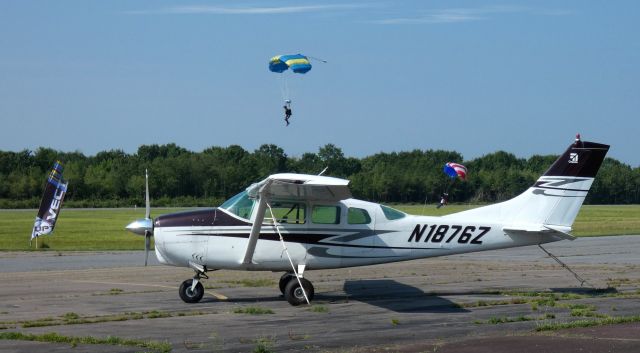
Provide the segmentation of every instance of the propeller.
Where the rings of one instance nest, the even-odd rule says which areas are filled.
[[[147,266],[148,258],[148,254],[150,246],[150,239],[153,234],[153,222],[150,216],[150,199],[149,192],[148,175],[148,171],[149,170],[145,169],[145,220],[151,221],[151,230],[145,229],[145,266]]]
[[[153,234],[153,220],[151,217],[149,192],[148,179],[148,172],[149,171],[145,170],[145,219],[139,219],[133,222],[126,226],[126,229],[137,235],[143,235],[145,238],[145,266],[147,266],[148,260],[148,254],[150,247],[150,241]]]

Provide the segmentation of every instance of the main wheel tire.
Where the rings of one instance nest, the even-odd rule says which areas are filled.
[[[295,278],[295,275],[289,272],[288,272],[284,274],[283,274],[279,281],[279,288],[282,294],[284,295],[286,286],[292,278]]]
[[[291,305],[296,306],[307,303],[305,299],[304,294],[297,279],[293,276],[286,285],[284,294],[285,298]],[[300,281],[308,298],[310,302],[314,296],[314,288],[310,281],[309,281],[304,278],[300,278]]]
[[[193,279],[190,279],[183,281],[179,289],[179,295],[182,300],[187,303],[195,303],[199,302],[202,298],[204,294],[204,288],[200,281],[198,282],[192,291],[192,287]]]

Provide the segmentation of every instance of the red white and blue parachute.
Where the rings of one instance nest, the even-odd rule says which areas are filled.
[[[452,162],[449,162],[445,164],[443,169],[444,173],[448,175],[451,179],[459,178],[462,180],[466,180],[467,173],[467,169],[464,165]]]

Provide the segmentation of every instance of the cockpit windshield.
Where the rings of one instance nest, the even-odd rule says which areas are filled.
[[[240,217],[249,220],[251,216],[255,203],[255,199],[250,199],[246,190],[232,197],[226,201],[219,207],[228,211]]]

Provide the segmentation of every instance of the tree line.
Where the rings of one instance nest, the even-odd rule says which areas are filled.
[[[320,147],[317,153],[305,153],[298,157],[289,157],[280,146],[265,144],[251,152],[238,145],[208,148],[200,152],[194,152],[173,144],[157,145],[141,145],[135,154],[129,154],[119,150],[102,151],[91,157],[78,152],[64,152],[42,147],[34,151],[0,151],[0,208],[34,208],[38,206],[46,177],[55,161],[60,159],[64,166],[64,178],[70,182],[65,202],[67,207],[127,207],[144,204],[144,171],[149,170],[150,193],[155,206],[215,206],[252,183],[278,172],[292,172],[316,174],[328,167],[326,174],[349,179],[354,197],[384,203],[435,203],[443,191],[448,190],[451,202],[469,202],[478,203],[502,201],[515,196],[531,185],[557,159],[556,155],[535,155],[529,158],[518,158],[510,152],[498,151],[466,162],[459,152],[440,150],[416,150],[404,152],[383,152],[362,158],[346,157],[340,148],[332,144]],[[635,168],[611,158],[606,158],[587,198],[586,203],[603,204],[625,204],[640,203],[640,167]],[[445,162],[464,163],[469,171],[467,181],[451,180],[441,171]]]

